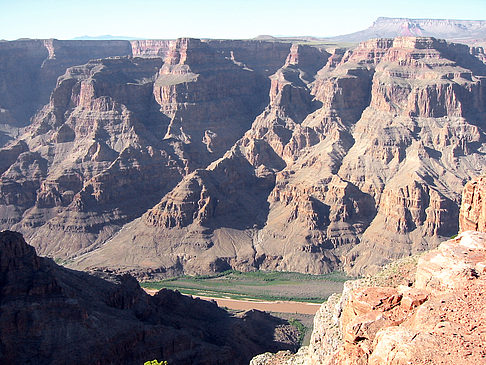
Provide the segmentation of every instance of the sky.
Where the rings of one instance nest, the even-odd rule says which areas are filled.
[[[486,0],[332,0],[245,0],[207,0],[203,1],[191,0],[170,1],[162,0],[85,0],[81,1],[63,0],[0,0],[0,39],[12,40],[20,38],[46,38],[69,39],[84,35],[93,36],[107,35],[124,36],[152,39],[171,39],[181,37],[214,38],[232,39],[237,38],[251,38],[261,35],[288,36],[311,36],[324,37],[345,34],[364,29],[370,26],[376,18],[382,16],[391,17],[457,19],[486,20]]]

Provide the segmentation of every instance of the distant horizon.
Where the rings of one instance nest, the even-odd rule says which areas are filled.
[[[353,33],[367,28],[380,18],[412,19],[416,20],[427,19],[466,21],[486,21],[482,19],[476,19],[478,14],[486,14],[486,0],[464,0],[458,5],[456,0],[409,0],[405,6],[388,0],[376,0],[371,7],[358,0],[350,0],[339,2],[324,0],[302,0],[298,3],[290,0],[234,0],[230,2],[223,0],[207,0],[203,2],[195,0],[186,0],[182,5],[166,0],[141,0],[135,4],[126,0],[86,0],[81,3],[58,0],[0,0],[1,9],[0,18],[0,39],[13,40],[26,38],[31,39],[49,39],[70,40],[81,37],[97,37],[110,36],[122,39],[174,39],[184,37],[211,39],[252,39],[260,35],[270,35],[276,37],[305,37],[328,38]]]

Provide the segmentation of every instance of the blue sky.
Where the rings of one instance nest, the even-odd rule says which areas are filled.
[[[70,39],[77,36],[87,35],[94,36],[110,34],[144,38],[167,39],[185,36],[205,38],[251,38],[261,34],[297,36],[295,35],[330,36],[348,33],[366,28],[379,16],[396,17],[458,19],[486,19],[486,0],[374,0],[370,1],[358,0],[278,0],[232,0],[208,0],[204,1],[188,0],[174,1],[156,0],[86,0],[82,1],[58,0],[0,0],[0,39],[37,38],[47,38]]]

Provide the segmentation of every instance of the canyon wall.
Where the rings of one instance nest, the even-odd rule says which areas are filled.
[[[184,39],[169,41],[135,41],[127,44],[130,57],[98,58],[66,69],[57,81],[47,104],[35,112],[28,125],[0,151],[0,227],[21,231],[42,255],[62,259],[75,268],[129,272],[141,278],[165,277],[177,274],[202,274],[229,269],[298,271],[317,274],[342,269],[353,275],[374,272],[389,261],[435,247],[442,239],[456,234],[461,189],[465,182],[484,171],[484,128],[486,121],[486,66],[469,47],[432,38],[404,37],[368,40],[352,50],[337,49],[333,54],[309,45],[256,41],[227,41]]]

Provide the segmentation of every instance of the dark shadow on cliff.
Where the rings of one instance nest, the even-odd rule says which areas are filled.
[[[8,231],[0,232],[0,323],[1,343],[0,362],[5,364],[22,363],[48,364],[64,363],[67,359],[81,365],[88,365],[96,363],[138,365],[150,359],[163,359],[178,365],[203,364],[247,364],[254,355],[267,351],[276,351],[285,349],[296,350],[297,338],[286,322],[264,313],[253,311],[234,316],[218,307],[215,303],[192,298],[169,290],[162,290],[153,297],[146,294],[135,279],[129,275],[117,276],[102,274],[108,281],[88,274],[59,267],[52,260],[38,257],[32,247],[27,245],[20,234]],[[284,335],[276,336],[283,329]]]

